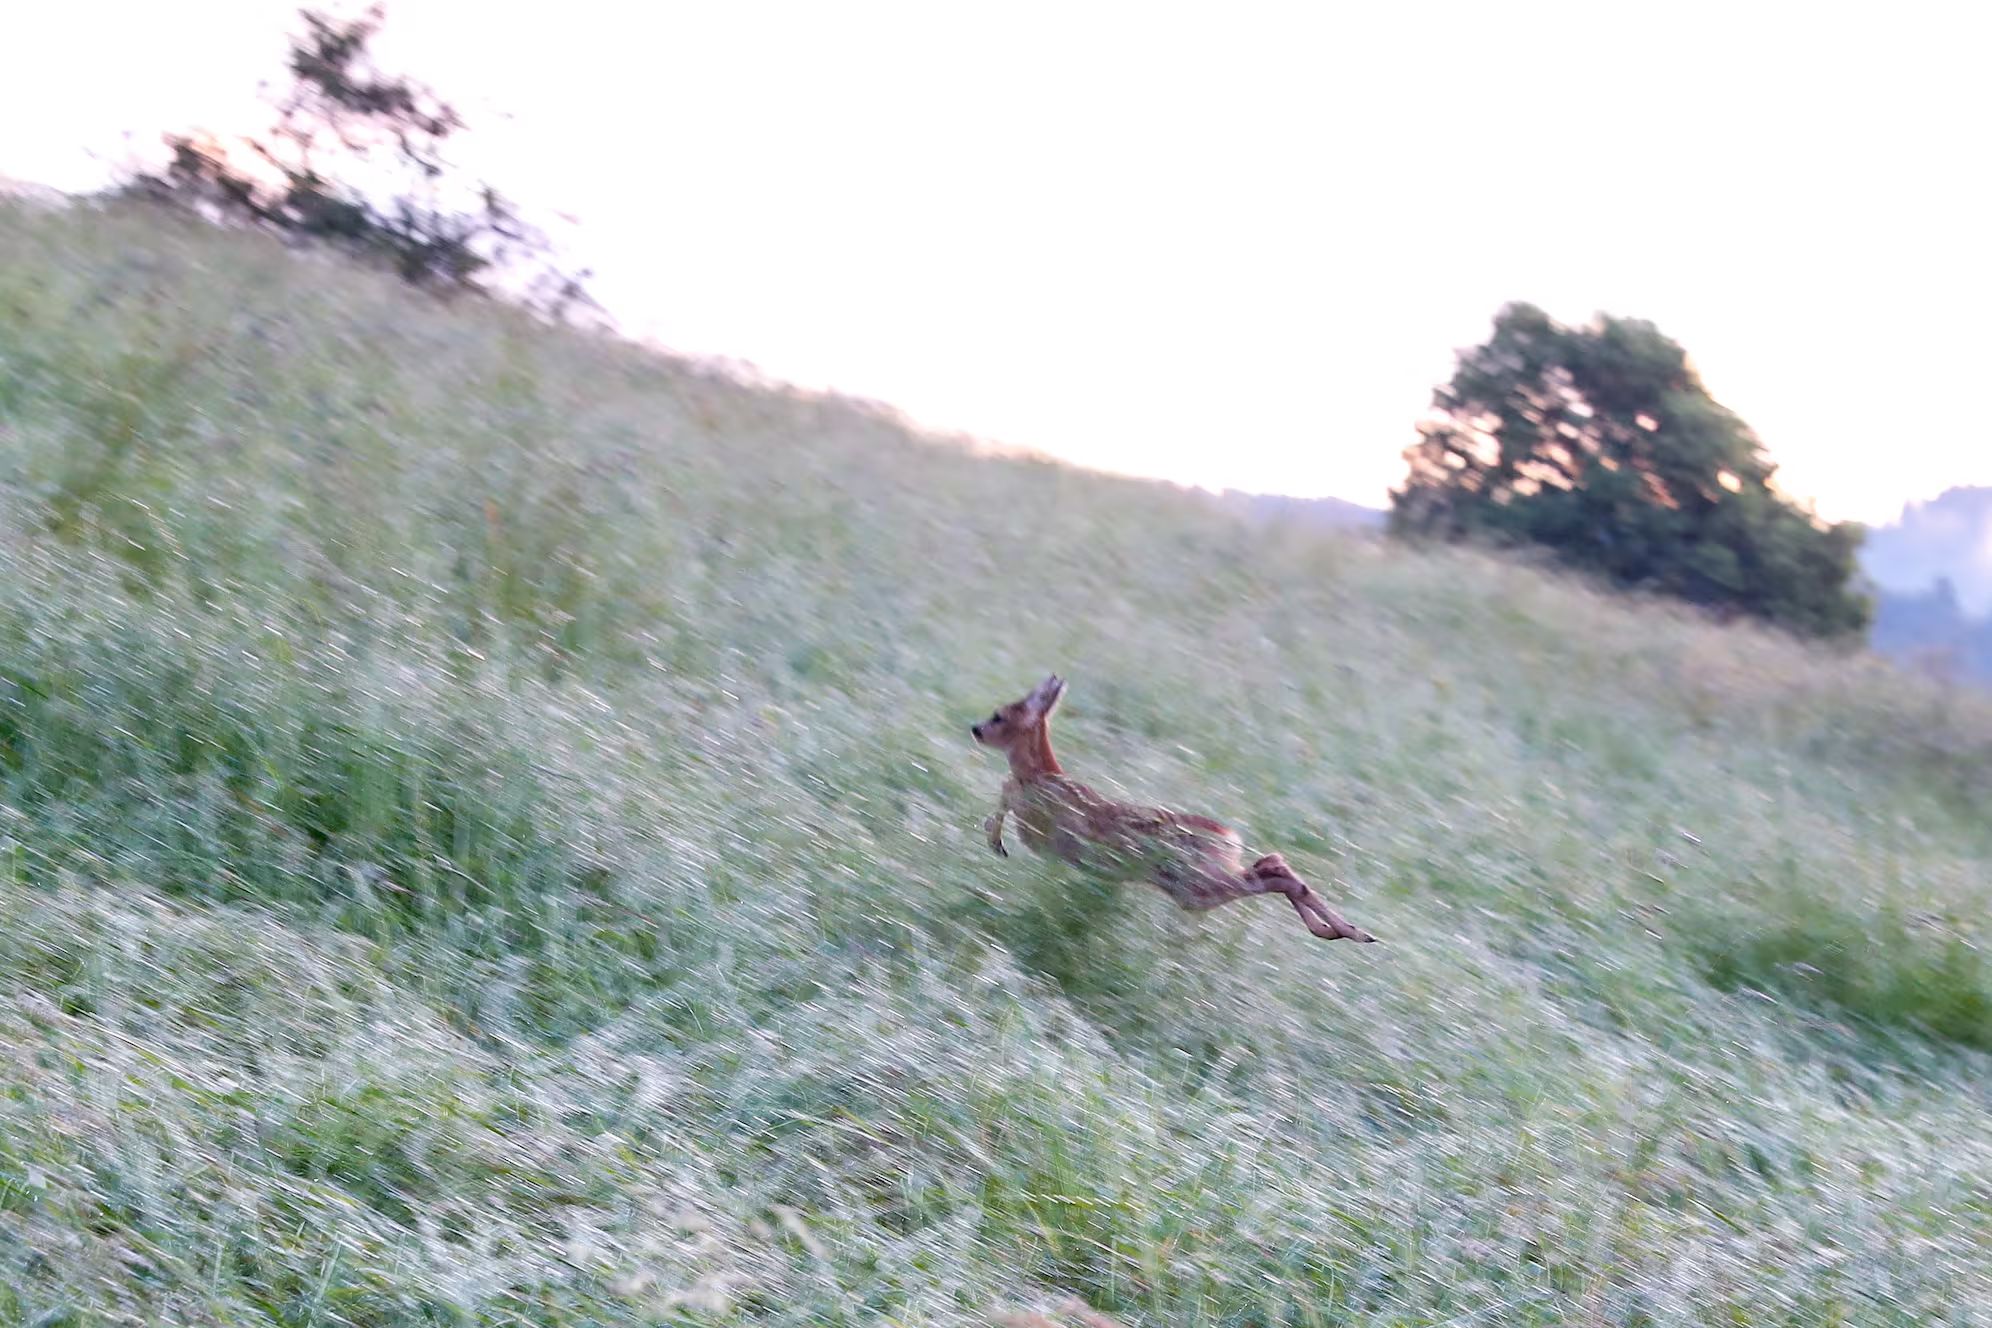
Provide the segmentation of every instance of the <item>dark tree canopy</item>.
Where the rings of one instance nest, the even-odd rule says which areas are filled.
[[[1842,636],[1865,628],[1871,607],[1852,587],[1862,532],[1854,523],[1828,525],[1782,497],[1770,484],[1775,469],[1751,429],[1707,393],[1680,347],[1645,321],[1600,316],[1585,327],[1564,327],[1533,306],[1515,303],[1499,312],[1490,341],[1460,355],[1456,374],[1435,392],[1436,417],[1420,426],[1421,441],[1406,451],[1409,478],[1392,496],[1391,528],[1400,535],[1548,546],[1561,560],[1625,586],[1651,589],[1727,611],[1743,612],[1813,636]]]
[[[556,266],[548,237],[524,221],[513,203],[488,183],[464,180],[447,159],[446,143],[464,124],[457,111],[422,84],[378,70],[367,48],[383,18],[378,6],[346,22],[304,10],[302,33],[292,39],[288,62],[291,84],[275,102],[276,122],[266,133],[230,147],[200,135],[172,134],[164,140],[171,156],[163,172],[136,172],[120,192],[177,206],[213,220],[257,226],[299,239],[332,244],[353,255],[385,265],[411,284],[440,294],[503,291],[557,317],[593,307],[582,286],[587,274],[569,274]]]

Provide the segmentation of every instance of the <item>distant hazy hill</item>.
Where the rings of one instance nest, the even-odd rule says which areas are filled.
[[[1863,553],[1863,568],[1880,588],[1871,645],[1878,651],[1957,675],[1992,681],[1992,487],[1961,487],[1948,490],[1929,502],[1908,504],[1896,523],[1870,530]]]
[[[1385,524],[1386,512],[1333,497],[1305,498],[1273,494],[1261,494],[1227,489],[1218,494],[1220,503],[1260,519],[1285,518],[1324,528],[1343,530],[1381,530]]]
[[[1976,617],[1992,612],[1992,487],[1954,487],[1928,502],[1908,504],[1896,523],[1870,530],[1863,553],[1864,570],[1881,586],[1894,592],[1926,592],[1939,577],[1949,577],[1963,611]]]
[[[1963,611],[1951,580],[1940,578],[1921,593],[1882,589],[1877,596],[1875,621],[1869,638],[1873,650],[1940,675],[1992,683],[1992,616],[1972,616]]]

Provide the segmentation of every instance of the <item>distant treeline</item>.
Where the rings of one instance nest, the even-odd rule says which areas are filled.
[[[1862,551],[1863,570],[1881,588],[1876,594],[1876,616],[1870,639],[1872,649],[1942,676],[1992,683],[1992,487],[1957,487],[1927,502],[1908,505],[1897,522],[1870,531]]]
[[[1949,578],[1939,578],[1928,591],[1916,593],[1882,590],[1876,595],[1876,616],[1869,640],[1874,650],[1943,676],[1992,684],[1992,615],[1973,616],[1965,611]]]

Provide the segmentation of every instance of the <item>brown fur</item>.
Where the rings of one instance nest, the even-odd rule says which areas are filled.
[[[1014,816],[1025,845],[1040,855],[1053,856],[1088,871],[1119,880],[1144,880],[1163,889],[1184,909],[1205,910],[1252,894],[1284,894],[1313,936],[1374,942],[1373,935],[1343,919],[1274,852],[1245,865],[1243,842],[1235,830],[1211,818],[1113,801],[1065,774],[1050,744],[1049,719],[1063,694],[1065,683],[1052,674],[1026,697],[1002,707],[970,730],[977,741],[1006,753],[1011,768],[997,811],[984,823],[989,844],[998,855],[1008,856],[1003,837],[1005,818]]]

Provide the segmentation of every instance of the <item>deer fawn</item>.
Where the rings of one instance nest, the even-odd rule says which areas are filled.
[[[1021,700],[1003,706],[970,730],[978,742],[1005,752],[1011,766],[998,809],[985,823],[989,845],[998,855],[1009,856],[1002,837],[1005,817],[1015,815],[1025,845],[1040,855],[1055,856],[1087,871],[1116,880],[1145,880],[1161,888],[1186,910],[1206,910],[1246,896],[1269,893],[1283,894],[1315,937],[1372,942],[1377,938],[1341,917],[1274,852],[1245,865],[1242,840],[1235,830],[1205,817],[1112,801],[1064,774],[1049,740],[1049,721],[1064,692],[1065,683],[1054,673]]]

